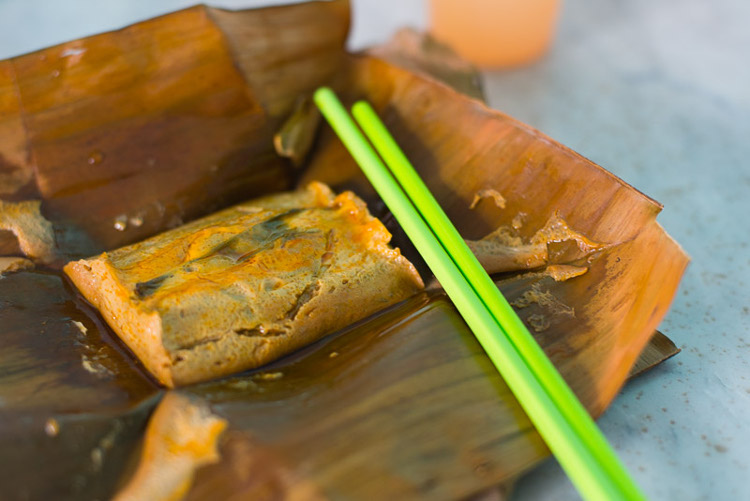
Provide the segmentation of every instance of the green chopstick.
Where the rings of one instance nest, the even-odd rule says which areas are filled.
[[[437,238],[430,227],[420,215],[330,89],[322,88],[315,93],[315,102],[356,160],[446,291],[469,326],[472,330],[546,442],[581,493],[586,499],[642,499],[642,496],[629,478],[613,478],[613,468],[602,464],[600,458],[578,431],[553,399],[503,330],[501,326]]]
[[[519,353],[525,360],[574,429],[610,476],[629,499],[639,499],[643,497],[605,438],[588,413],[504,297],[471,251],[375,112],[367,102],[361,101],[354,104],[351,111],[355,119],[433,232],[504,331]]]

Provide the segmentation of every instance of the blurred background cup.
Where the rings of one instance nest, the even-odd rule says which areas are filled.
[[[457,53],[478,66],[485,68],[498,68],[524,65],[539,59],[548,49],[553,39],[562,0],[430,0],[430,31],[435,38],[451,46]]]

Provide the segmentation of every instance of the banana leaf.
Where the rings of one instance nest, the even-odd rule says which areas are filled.
[[[124,28],[0,62],[0,201],[41,200],[41,214],[52,223],[59,261],[0,277],[0,486],[8,499],[108,499],[129,482],[140,461],[144,436],[154,436],[147,420],[165,393],[56,269],[65,259],[116,248],[240,200],[317,179],[359,193],[393,233],[395,243],[430,278],[421,260],[329,128],[321,125],[298,170],[274,152],[273,138],[312,90],[323,82],[335,86],[347,102],[363,97],[372,102],[463,236],[474,241],[502,227],[521,241],[529,241],[555,214],[603,248],[584,256],[564,242],[549,245],[556,262],[586,269],[583,275],[559,282],[544,268],[494,274],[496,282],[592,415],[600,416],[627,378],[676,353],[673,343],[654,331],[671,303],[688,258],[655,220],[662,206],[600,167],[526,125],[485,106],[471,70],[429,43],[416,43],[413,34],[377,51],[354,55],[343,52],[349,20],[348,2],[332,1],[233,12],[198,6]],[[192,470],[185,499],[394,498],[462,499],[495,487],[502,491],[550,453],[438,284],[428,290],[328,337],[265,368],[174,392],[208,406],[229,425],[218,443],[219,460]],[[2,254],[19,255],[13,234],[0,228]],[[472,200],[484,189],[501,194],[506,206]]]
[[[0,62],[0,194],[6,199],[25,197],[36,191],[43,202],[42,211],[54,225],[60,253],[68,258],[89,255],[136,241],[241,200],[292,186],[291,172],[274,151],[270,140],[301,94],[308,93],[331,78],[338,67],[348,27],[348,4],[339,1],[233,13],[200,5],[115,31],[74,41]]]

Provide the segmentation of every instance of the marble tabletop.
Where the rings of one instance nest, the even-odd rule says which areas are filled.
[[[750,3],[743,0],[628,0],[565,0],[555,45],[542,61],[521,69],[485,72],[484,81],[491,105],[535,127],[596,162],[666,206],[658,220],[693,258],[671,309],[660,328],[683,349],[679,355],[626,385],[598,423],[649,499],[750,499],[750,418],[750,142]],[[0,59],[121,26],[196,3],[188,0],[65,0],[0,0]],[[354,24],[349,46],[358,48],[385,40],[399,26],[427,27],[426,3],[414,0],[354,0]],[[553,458],[522,478],[512,497],[513,501],[579,499],[577,494]],[[228,7],[244,7],[270,3],[263,0],[221,0],[210,4]]]

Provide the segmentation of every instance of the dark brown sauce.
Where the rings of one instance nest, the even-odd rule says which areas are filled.
[[[4,389],[0,409],[27,410],[37,409],[47,412],[86,412],[127,407],[137,403],[158,391],[157,386],[96,313],[76,292],[60,271],[38,270],[10,274],[0,279],[2,339],[3,350],[0,372],[0,388]]]
[[[92,308],[82,300],[60,272],[44,269],[14,273],[0,278],[0,444],[0,483],[3,487],[3,499],[105,499],[111,496],[124,468],[139,440],[150,412],[158,402],[162,391],[119,342]]]

